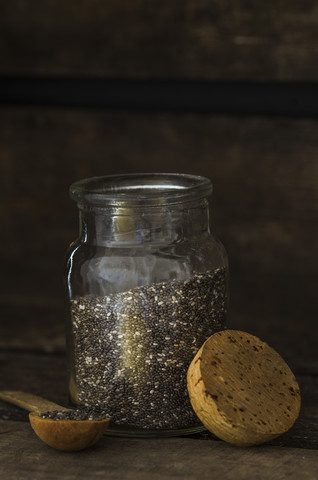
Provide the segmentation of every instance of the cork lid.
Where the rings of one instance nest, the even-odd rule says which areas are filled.
[[[250,446],[264,443],[280,435],[290,429],[299,415],[301,400],[299,387],[291,370],[278,353],[258,338],[248,333],[234,330],[224,330],[213,335],[205,342],[189,366],[187,378],[188,390],[192,407],[206,428],[220,438],[230,443],[240,446]]]

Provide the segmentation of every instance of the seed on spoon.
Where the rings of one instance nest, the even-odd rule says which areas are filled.
[[[31,426],[40,439],[55,449],[66,451],[75,451],[82,450],[91,446],[99,440],[108,426],[109,422],[109,418],[103,418],[102,411],[95,412],[77,409],[78,410],[72,410],[32,394],[19,391],[0,391],[0,399],[1,399],[30,411],[29,418]],[[89,418],[93,415],[93,419]]]
[[[102,436],[108,426],[109,422],[108,418],[94,420],[86,419],[72,419],[71,413],[67,416],[68,418],[57,417],[57,419],[48,418],[44,418],[35,413],[30,413],[29,416],[30,423],[34,431],[41,440],[50,446],[56,449],[66,451],[79,451],[90,447],[96,443]]]
[[[41,418],[56,420],[78,420],[76,421],[93,420],[97,421],[99,420],[103,420],[106,416],[99,410],[92,409],[88,409],[80,408],[82,409],[64,410],[54,410],[41,413],[37,415]]]

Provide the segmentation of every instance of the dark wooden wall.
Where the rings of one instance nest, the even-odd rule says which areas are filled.
[[[0,8],[0,80],[19,81],[15,102],[13,94],[6,102],[6,90],[1,90],[0,120],[1,198],[1,319],[4,334],[0,341],[1,348],[60,350],[64,348],[63,260],[66,247],[77,235],[77,208],[68,198],[68,186],[75,180],[96,175],[150,171],[195,173],[210,177],[215,186],[211,202],[212,229],[228,250],[231,274],[230,326],[257,334],[272,345],[299,371],[317,366],[317,330],[318,150],[318,110],[304,116],[301,101],[310,87],[313,103],[318,101],[318,8],[314,0],[285,0],[263,3],[240,0],[181,0],[170,1],[122,0],[44,1],[40,2],[6,0]],[[237,90],[241,105],[253,105],[247,86],[262,84],[259,113],[231,112],[231,104],[225,90],[218,100],[219,109],[213,109],[216,82]],[[128,101],[103,103],[100,108],[90,108],[85,99],[91,95],[89,79],[103,80],[98,88],[101,92],[118,81]],[[283,81],[292,86],[293,116],[281,110],[273,95]],[[170,108],[164,95],[171,83],[187,82],[182,108]],[[142,86],[161,80],[162,110],[154,89],[147,108],[137,108],[145,104],[142,89],[130,91],[132,79]],[[82,82],[76,91],[71,106],[64,97],[59,103],[59,81],[70,78],[70,91],[78,78]],[[193,107],[192,96],[198,98],[200,86],[201,81],[211,96],[207,97],[210,107],[203,112]],[[51,78],[50,89],[41,83],[44,78]],[[43,85],[34,89],[30,102],[29,85]]]
[[[150,2],[143,0],[79,0],[44,0],[36,4],[30,0],[3,0],[1,8],[0,24],[1,38],[0,50],[1,58],[0,73],[40,75],[46,74],[129,77],[191,78],[261,80],[317,81],[318,71],[316,59],[318,53],[317,6],[315,0],[270,0],[264,4],[250,0],[154,0]]]

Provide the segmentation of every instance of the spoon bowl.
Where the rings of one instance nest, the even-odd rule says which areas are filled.
[[[57,411],[65,411],[70,409],[47,400],[35,395],[19,391],[2,391],[0,394],[0,399],[23,408],[31,412],[29,415],[30,424],[37,436],[44,442],[55,449],[65,451],[76,451],[91,447],[99,440],[107,428],[109,423],[109,418],[93,420],[56,419],[48,418],[44,418],[40,416],[43,412]]]
[[[110,423],[108,418],[100,420],[56,420],[43,418],[34,413],[30,413],[29,416],[30,423],[34,431],[41,440],[50,446],[56,449],[66,451],[78,451],[88,448],[96,443],[101,437]]]

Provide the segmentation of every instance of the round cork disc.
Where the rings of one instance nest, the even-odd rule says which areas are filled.
[[[190,399],[194,410],[205,427],[221,439],[239,446],[248,446],[261,444],[274,438],[287,431],[294,423],[299,414],[301,400],[299,387],[291,370],[278,353],[258,338],[248,333],[232,330],[224,330],[213,335],[205,342],[193,360],[188,370],[187,380]]]

